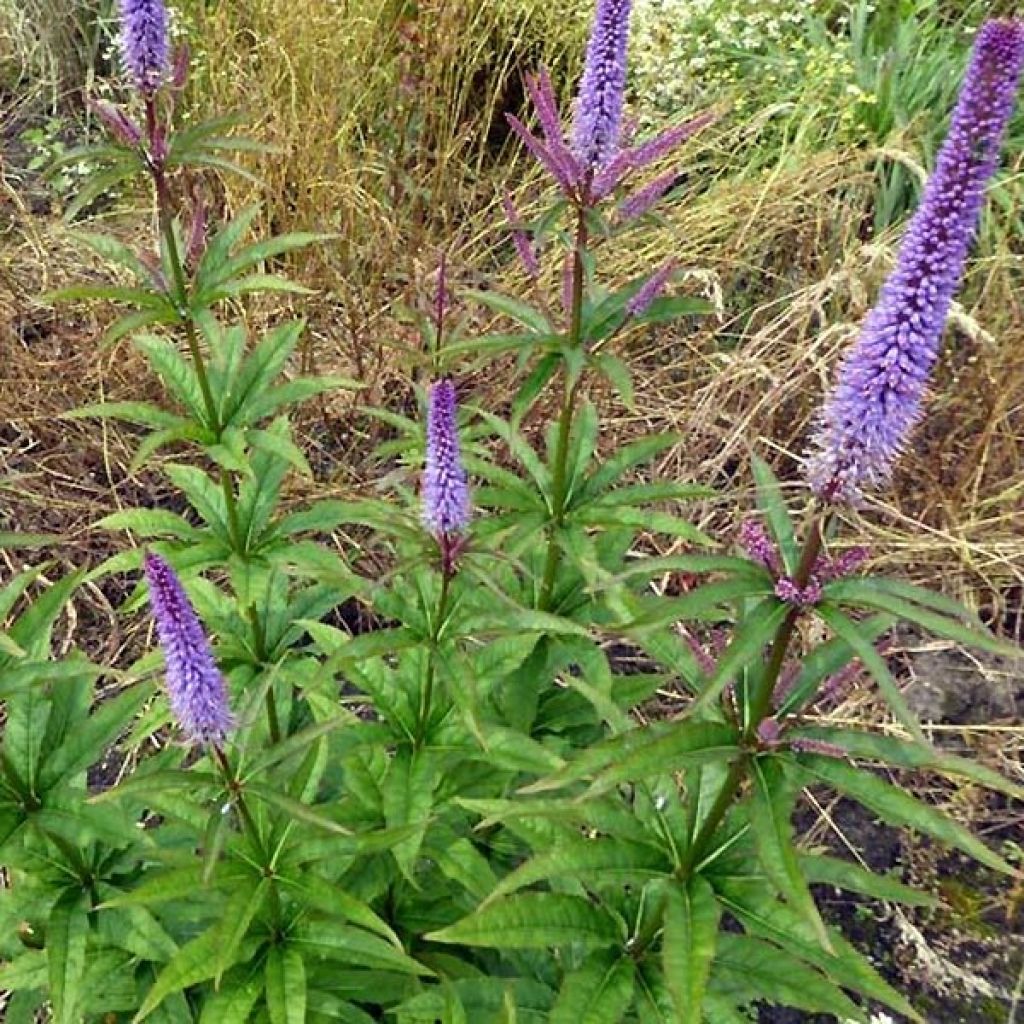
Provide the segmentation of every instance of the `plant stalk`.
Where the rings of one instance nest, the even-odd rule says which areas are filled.
[[[579,384],[570,380],[567,366],[564,396],[558,424],[558,430],[552,469],[552,515],[541,585],[537,605],[542,610],[550,610],[560,557],[557,533],[564,521],[568,482],[568,454]],[[570,349],[578,347],[581,341],[584,276],[583,256],[588,240],[585,207],[579,207],[574,252],[569,332],[567,342]]]
[[[438,640],[446,615],[450,591],[451,573],[446,569],[442,571],[440,589],[434,622],[432,626],[424,683],[422,690],[414,738],[414,749],[418,750],[422,747],[431,713],[436,670],[435,659]]]
[[[765,669],[751,702],[750,713],[741,739],[742,751],[732,764],[709,812],[689,846],[674,875],[681,882],[686,883],[700,864],[714,835],[732,804],[747,775],[751,763],[760,725],[772,712],[772,699],[801,610],[794,605],[779,626],[772,643]],[[793,580],[800,589],[806,586],[822,548],[823,539],[830,522],[828,516],[816,516],[812,519]],[[659,916],[653,916],[642,933],[638,934],[630,949],[634,958],[640,958],[653,941],[661,924]]]

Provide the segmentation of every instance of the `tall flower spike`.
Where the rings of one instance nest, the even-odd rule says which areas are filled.
[[[466,530],[469,519],[469,498],[466,474],[462,465],[457,427],[457,409],[455,386],[448,377],[433,383],[428,396],[426,443],[426,462],[423,480],[423,521],[428,530],[441,541]]]
[[[138,90],[146,96],[151,96],[165,81],[170,70],[169,24],[168,13],[163,0],[119,0],[120,26],[119,43],[125,68],[132,76]]]
[[[844,358],[836,386],[824,406],[806,473],[814,492],[823,500],[854,504],[866,488],[884,484],[891,475],[893,463],[921,415],[924,396],[937,355],[950,304],[958,287],[983,203],[985,185],[994,172],[1024,61],[1024,19],[988,21],[979,30],[949,131],[920,204],[907,229],[894,270],[884,284],[877,304],[867,317],[858,341]]]
[[[229,709],[225,682],[215,662],[203,628],[178,578],[170,565],[156,554],[147,553],[144,562],[145,573],[149,587],[149,598],[166,664],[166,681],[171,708],[184,735],[194,743],[220,745],[235,722]]]
[[[580,84],[573,128],[573,148],[575,155],[586,171],[592,175],[614,157],[619,148],[627,67],[626,62],[631,6],[631,0],[597,0],[597,6],[587,49],[584,70]]]

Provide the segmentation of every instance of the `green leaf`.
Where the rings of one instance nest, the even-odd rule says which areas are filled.
[[[555,849],[538,854],[505,876],[483,904],[485,906],[515,891],[542,881],[567,878],[591,881],[596,884],[636,884],[641,886],[651,879],[667,875],[671,867],[664,852],[651,845],[615,838],[580,839],[562,842]]]
[[[738,735],[733,727],[718,723],[686,720],[674,723],[659,723],[624,733],[590,747],[559,771],[521,789],[520,793],[535,793],[561,788],[587,778],[594,777],[589,795],[596,795],[624,781],[634,781],[708,761],[727,761],[739,754]]]
[[[837,609],[827,604],[817,604],[814,611],[851,649],[876,681],[887,703],[896,717],[919,743],[928,746],[928,742],[919,723],[907,704],[897,682],[889,670],[885,660],[872,642],[861,633],[856,623]]]
[[[215,993],[204,1002],[199,1024],[250,1024],[252,1010],[257,1000],[264,990],[264,977],[258,977],[245,981],[230,979],[220,992]]]
[[[799,558],[799,550],[793,526],[779,482],[769,465],[756,454],[751,455],[751,467],[756,483],[758,507],[766,518],[771,532],[779,548],[787,574],[795,572]]]
[[[162,970],[147,994],[134,1019],[140,1021],[147,1017],[169,996],[210,978],[216,973],[221,930],[215,925],[184,945]]]
[[[532,330],[535,335],[549,336],[553,331],[553,326],[542,312],[515,298],[493,291],[468,290],[464,293],[467,298],[476,300],[491,310],[508,316]]]
[[[404,953],[391,942],[376,935],[334,919],[311,918],[303,924],[296,934],[295,944],[305,947],[310,947],[318,956],[338,959],[349,965],[356,965],[372,970],[388,971],[408,975],[430,976],[433,972],[429,968]]]
[[[538,949],[576,943],[593,948],[619,946],[625,940],[620,923],[606,911],[582,897],[558,893],[521,893],[482,908],[449,926],[427,934],[425,938],[430,941],[471,945],[507,950],[518,949]]]
[[[746,615],[736,629],[729,644],[716,661],[715,670],[703,687],[696,701],[690,706],[689,714],[698,715],[716,700],[731,682],[739,676],[740,672],[761,658],[765,645],[772,641],[790,612],[790,607],[772,597],[760,602]]]
[[[250,783],[245,786],[245,791],[267,804],[280,810],[293,819],[338,835],[350,835],[350,830],[333,820],[319,813],[311,807],[266,786]]]
[[[714,966],[714,987],[725,992],[732,991],[747,998],[752,991],[760,998],[813,1013],[830,1013],[842,1020],[865,1022],[866,1018],[857,1006],[830,980],[789,953],[752,937],[721,932],[718,938],[718,949]]]
[[[665,909],[662,960],[665,980],[679,1024],[701,1024],[704,997],[715,953],[721,910],[711,886],[703,877],[695,875],[684,888],[674,884],[667,892]]]
[[[567,974],[549,1019],[549,1024],[619,1024],[633,1000],[635,965],[629,957],[613,958],[599,952],[591,956],[582,967]]]
[[[800,868],[807,883],[829,885],[851,892],[856,892],[880,900],[930,908],[937,908],[941,903],[936,897],[906,885],[889,875],[879,874],[857,864],[820,854],[804,854],[799,856]]]
[[[186,542],[196,539],[201,532],[176,513],[167,510],[149,509],[129,509],[103,517],[95,524],[96,528],[106,530],[130,530],[138,533],[140,537],[171,537]]]
[[[961,777],[1019,800],[1024,800],[1024,787],[1008,779],[974,759],[962,757],[895,737],[872,732],[823,726],[807,726],[793,729],[788,735],[792,737],[805,737],[822,741],[840,748],[853,757],[880,761],[893,766],[930,771]]]
[[[823,949],[829,953],[833,952],[826,928],[804,878],[795,848],[794,830],[791,821],[795,805],[795,791],[785,778],[781,764],[770,756],[754,758],[751,766],[753,793],[750,803],[750,818],[760,861],[768,877],[790,904],[810,925]]]
[[[963,827],[937,810],[871,773],[839,760],[818,755],[801,754],[797,762],[809,780],[827,784],[862,804],[880,818],[895,826],[913,828],[960,850],[989,867],[1010,875],[1017,875],[1016,870]]]
[[[236,962],[240,945],[247,934],[251,924],[261,909],[268,895],[272,881],[264,876],[257,881],[252,881],[235,889],[231,894],[222,912],[220,923],[220,939],[217,952],[214,979],[215,987],[219,987],[223,973]]]
[[[917,624],[931,633],[967,646],[1010,657],[1020,657],[1021,649],[1014,644],[998,639],[973,618],[966,609],[961,610],[963,617],[971,621],[973,625],[966,625],[947,615],[941,614],[898,596],[894,596],[875,586],[876,582],[873,578],[835,580],[824,588],[825,597],[829,600],[855,607],[881,610]]]
[[[291,945],[272,947],[267,958],[265,976],[266,1002],[271,1024],[305,1024],[306,1016],[307,987],[305,965],[301,953]]]
[[[401,943],[393,929],[366,904],[339,886],[315,874],[309,870],[294,878],[285,875],[280,877],[281,884],[293,890],[298,899],[310,907],[326,914],[339,915],[351,923],[383,937],[402,952]]]
[[[243,780],[253,777],[279,763],[304,751],[306,747],[322,737],[340,728],[351,724],[351,719],[340,715],[336,717],[313,724],[293,734],[286,739],[273,745],[246,767]]]
[[[80,984],[86,967],[86,944],[88,932],[87,906],[84,894],[78,889],[64,893],[55,904],[48,918],[46,937],[46,946],[48,961],[49,994],[53,1009],[53,1017],[56,1024],[71,1024],[76,1020]]]

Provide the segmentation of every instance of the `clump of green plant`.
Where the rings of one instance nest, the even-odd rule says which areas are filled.
[[[823,785],[865,805],[875,816],[959,848],[997,871],[1015,870],[967,830],[874,772],[878,764],[954,773],[1020,798],[1022,789],[972,761],[934,751],[908,709],[876,641],[901,618],[956,642],[1006,650],[967,610],[918,586],[861,574],[864,551],[843,541],[844,511],[887,478],[917,419],[1024,62],[1024,22],[992,22],[983,29],[937,169],[890,277],[823,410],[806,471],[809,496],[791,509],[766,462],[752,458],[758,498],[735,543],[718,544],[677,512],[709,489],[642,470],[676,438],[647,436],[598,459],[599,415],[586,386],[603,376],[628,405],[633,387],[618,342],[635,327],[707,311],[703,302],[671,293],[672,261],[617,290],[602,283],[600,257],[678,182],[647,171],[713,119],[707,114],[634,141],[622,124],[629,0],[599,0],[569,138],[546,72],[526,81],[541,131],[512,116],[509,124],[554,183],[551,206],[529,223],[507,202],[512,238],[533,291],[527,299],[484,289],[466,294],[516,325],[501,334],[465,338],[454,325],[444,265],[432,309],[420,311],[420,416],[373,410],[395,432],[380,454],[425,466],[419,497],[401,486],[374,500],[322,500],[286,513],[278,501],[287,473],[309,471],[288,425],[290,407],[346,380],[291,377],[286,370],[303,324],[283,321],[253,345],[224,310],[249,292],[297,290],[265,264],[317,236],[246,240],[254,208],[215,230],[199,193],[179,188],[182,168],[227,167],[225,154],[247,145],[217,123],[176,127],[174,101],[188,71],[185,55],[171,58],[161,0],[121,0],[123,47],[138,110],[100,106],[113,141],[91,154],[111,181],[142,174],[151,182],[159,234],[153,253],[94,235],[87,240],[133,281],[72,289],[63,299],[108,299],[130,307],[112,334],[131,337],[166,387],[167,405],[122,400],[76,411],[75,416],[122,418],[143,428],[137,463],[173,444],[178,458],[162,465],[185,508],[121,510],[98,524],[143,540],[91,573],[144,572],[126,613],[148,599],[160,648],[116,674],[76,655],[53,658],[49,634],[81,573],[26,601],[35,577],[27,572],[0,590],[0,685],[8,716],[0,754],[0,853],[12,879],[0,902],[0,987],[14,992],[6,1020],[27,1021],[47,1002],[56,1021],[464,1024],[742,1021],[760,1001],[866,1023],[873,1003],[924,1019],[818,911],[810,886],[822,882],[887,901],[928,902],[929,897],[847,860],[801,853],[791,820],[802,788]],[[908,738],[806,724],[804,711],[847,683],[855,660],[872,675]],[[457,370],[517,364],[517,388],[506,417],[458,399]],[[680,714],[645,726],[630,713],[668,684],[687,698]],[[113,787],[89,777],[115,741],[133,760]],[[537,251],[550,245],[564,256],[560,295],[542,290]],[[559,410],[535,448],[523,424],[549,389]],[[605,641],[629,642],[649,659],[648,672],[624,672]],[[697,581],[682,595],[657,594],[647,581],[677,571]],[[640,553],[649,533],[674,538],[679,553],[656,559]],[[336,526],[363,532],[359,551],[322,542]],[[372,612],[373,629],[347,628],[353,601]],[[814,618],[826,637],[805,649],[798,626]],[[380,572],[363,577],[351,565],[372,550]],[[118,693],[95,701],[94,679],[113,678]]]

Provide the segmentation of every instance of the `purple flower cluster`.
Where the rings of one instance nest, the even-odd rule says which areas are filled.
[[[865,489],[886,483],[895,460],[921,415],[926,388],[936,359],[950,304],[960,281],[983,203],[985,186],[996,169],[1000,146],[1012,109],[1024,59],[1024,19],[988,21],[979,31],[947,136],[918,209],[908,225],[895,268],[883,286],[879,301],[864,323],[860,338],[843,360],[837,384],[824,406],[806,473],[815,493],[827,502],[856,503]]]
[[[526,78],[526,85],[540,125],[542,137],[537,137],[514,115],[506,114],[507,122],[568,198],[582,205],[591,205],[609,196],[631,173],[642,171],[670,153],[677,146],[715,120],[716,114],[710,112],[671,127],[637,145],[627,146],[623,128],[623,107],[631,0],[598,0],[576,106],[571,144],[566,140],[552,83],[546,70]],[[676,181],[676,172],[660,176],[625,200],[619,214],[625,219],[637,217],[648,211]]]
[[[184,735],[194,743],[220,745],[235,721],[229,709],[226,685],[217,666],[202,626],[178,578],[170,565],[156,554],[146,553],[144,565],[149,590],[149,597],[166,666],[166,681],[171,708]]]
[[[119,42],[124,66],[131,75],[138,90],[145,96],[150,96],[163,84],[170,70],[169,24],[168,13],[163,0],[119,0],[120,26]]]
[[[587,174],[592,176],[609,162],[618,152],[622,125],[622,117],[627,68],[626,61],[632,0],[598,0],[586,54],[584,70],[580,83],[573,128],[573,152]]]
[[[457,423],[457,408],[455,387],[450,379],[446,378],[433,383],[428,396],[426,443],[426,460],[422,486],[424,524],[436,538],[446,538],[464,531],[468,524],[470,511],[467,478],[461,460]]]

